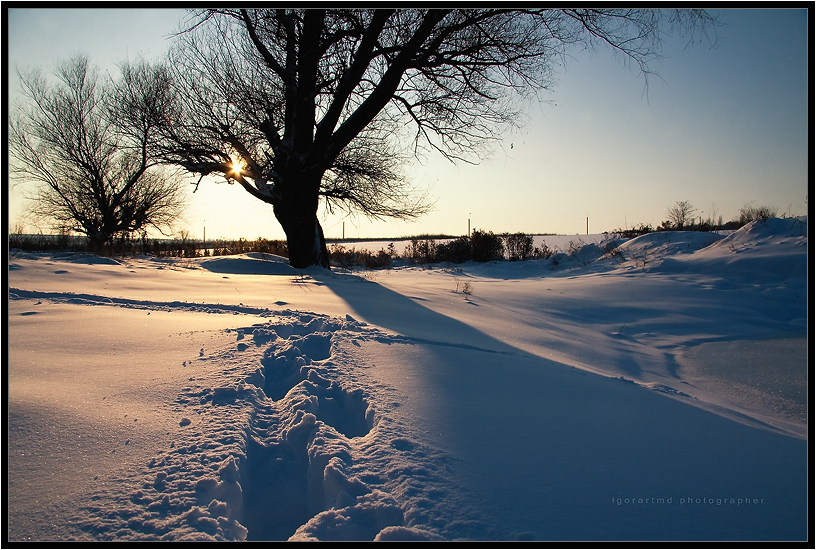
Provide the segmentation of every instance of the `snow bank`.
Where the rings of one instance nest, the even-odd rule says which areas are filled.
[[[274,255],[255,253],[245,255],[221,257],[203,260],[199,265],[203,268],[215,273],[223,273],[253,275],[284,275],[293,276],[297,271],[289,265],[287,259]]]

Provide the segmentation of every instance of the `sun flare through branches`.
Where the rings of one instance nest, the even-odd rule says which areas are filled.
[[[236,176],[240,176],[242,174],[243,168],[242,164],[240,160],[241,159],[233,159],[231,166],[231,169],[230,174],[232,174]]]

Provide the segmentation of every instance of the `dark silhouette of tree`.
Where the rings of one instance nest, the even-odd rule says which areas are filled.
[[[674,206],[670,207],[668,210],[668,221],[671,226],[677,229],[681,229],[694,223],[694,212],[697,210],[687,201],[677,201]]]
[[[716,21],[702,10],[669,11],[646,9],[566,10],[500,9],[257,9],[202,10],[195,12],[188,30],[181,32],[171,53],[178,103],[165,128],[165,159],[202,176],[221,175],[272,207],[286,234],[292,266],[328,265],[328,255],[317,214],[321,197],[329,208],[342,208],[375,217],[415,217],[429,210],[427,200],[408,184],[401,169],[407,157],[436,151],[453,161],[477,162],[506,128],[521,121],[522,101],[551,84],[551,67],[574,44],[610,46],[648,74],[648,61],[657,56],[663,31],[703,32]]]
[[[10,119],[9,132],[10,173],[18,180],[38,184],[31,213],[47,220],[63,231],[76,231],[85,235],[96,248],[112,244],[116,237],[124,237],[151,226],[161,230],[171,225],[182,212],[184,204],[179,177],[158,166],[155,156],[156,116],[169,81],[159,67],[152,67],[143,62],[122,65],[123,77],[118,83],[102,79],[85,56],[78,56],[58,64],[54,84],[37,71],[20,75],[24,94],[29,101],[18,106]]]

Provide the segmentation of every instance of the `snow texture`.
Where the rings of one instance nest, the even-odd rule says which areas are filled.
[[[807,217],[755,222],[731,234],[672,232],[616,241],[593,235],[547,260],[357,271],[290,268],[282,258],[262,254],[197,260],[109,259],[79,254],[46,255],[10,251],[8,267],[8,535],[10,540],[269,540],[320,541],[805,540],[807,536]]]

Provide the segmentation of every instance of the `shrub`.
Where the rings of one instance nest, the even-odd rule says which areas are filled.
[[[456,289],[454,292],[464,294],[466,301],[472,293],[472,284],[468,281],[461,281],[457,278],[455,278]]]
[[[777,215],[777,209],[769,206],[756,206],[751,203],[742,206],[739,212],[739,222],[742,226],[756,220],[764,220],[776,217]]]
[[[340,244],[333,244],[329,252],[331,265],[347,268],[364,266],[370,269],[389,267],[392,265],[392,260],[394,249],[393,244],[389,246],[389,251],[382,249],[375,254],[365,249],[359,251],[354,248],[348,250]]]
[[[541,247],[535,247],[533,251],[533,257],[539,259],[549,259],[556,253],[545,244],[547,243],[542,243]]]
[[[604,253],[604,257],[620,261],[624,261],[625,257],[619,246],[619,243],[617,239],[613,239],[608,241],[601,243],[601,247]]]
[[[582,239],[578,238],[577,240],[570,240],[567,247],[567,254],[574,256],[584,247],[586,243]]]
[[[471,235],[472,260],[479,262],[484,262],[503,259],[504,255],[504,247],[503,240],[498,236],[492,233],[479,230],[474,230]]]
[[[534,251],[533,242],[533,237],[523,233],[505,234],[503,236],[509,261],[524,261],[528,259],[532,256]]]
[[[435,262],[437,245],[434,239],[416,237],[411,239],[411,243],[406,249],[404,257],[412,263],[418,263],[422,265]]]
[[[347,268],[365,265],[365,260],[361,257],[361,253],[356,250],[355,248],[347,249],[343,246],[338,244],[332,244],[329,250],[330,261],[332,265]]]
[[[653,232],[654,228],[649,224],[644,224],[642,223],[629,229],[617,229],[611,232],[610,236],[613,238],[626,238],[630,239]],[[669,222],[664,222],[662,223],[666,224]]]
[[[207,241],[207,246],[213,249],[212,256],[220,256],[243,254],[253,252],[258,252],[268,254],[273,254],[284,257],[288,257],[288,249],[285,241],[277,240],[270,240],[258,237],[255,241],[249,241],[243,238],[229,241],[220,239],[211,242]]]
[[[365,263],[366,267],[372,269],[376,268],[391,267],[392,261],[392,255],[383,249],[375,254],[367,254],[365,257]]]
[[[462,236],[447,243],[442,243],[438,245],[436,250],[438,261],[452,263],[463,263],[472,259],[470,239],[466,236]]]

